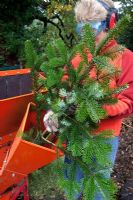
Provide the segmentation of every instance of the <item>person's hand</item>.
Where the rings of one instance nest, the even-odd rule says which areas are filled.
[[[47,131],[53,133],[54,133],[58,131],[58,119],[57,114],[56,114],[51,110],[49,110],[46,114],[43,119],[43,122]]]

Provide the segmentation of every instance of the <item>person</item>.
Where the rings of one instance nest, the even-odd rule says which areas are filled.
[[[112,146],[112,150],[109,157],[113,164],[114,164],[119,144],[119,137],[122,123],[122,119],[133,113],[133,57],[133,53],[125,47],[124,51],[115,58],[112,64],[113,64],[117,67],[121,67],[121,72],[119,76],[115,80],[111,80],[111,87],[115,87],[123,85],[128,83],[128,88],[120,93],[117,97],[119,101],[113,105],[104,105],[104,108],[109,116],[105,119],[101,120],[97,133],[103,130],[114,130],[114,136],[110,142]],[[82,34],[83,26],[88,23],[94,30],[96,37],[96,44],[98,44],[106,35],[109,29],[113,28],[115,26],[117,19],[117,11],[112,0],[80,0],[76,3],[75,10],[75,15],[77,23],[76,29],[78,34]],[[55,114],[49,111],[44,117],[44,123],[47,130],[51,129],[51,131],[58,127],[57,123],[52,123],[51,116]],[[78,55],[72,60],[72,64],[74,68],[78,67],[81,61],[81,57]],[[117,43],[114,39],[108,43],[104,49],[104,51],[108,50],[114,47]],[[79,182],[83,176],[82,172],[79,167],[77,170],[76,180]],[[95,195],[95,200],[103,200],[103,199],[100,193]],[[80,197],[80,194],[75,195],[75,199]],[[65,157],[65,162],[69,163],[70,161]],[[110,177],[110,174],[107,175]]]

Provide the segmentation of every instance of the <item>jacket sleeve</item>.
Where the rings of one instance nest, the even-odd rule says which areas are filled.
[[[123,54],[122,59],[122,71],[120,76],[118,80],[117,81],[117,85],[120,86],[124,84],[128,84],[129,87],[125,90],[121,92],[118,96],[118,103],[117,103],[113,105],[104,105],[104,109],[108,112],[107,113],[110,117],[123,118],[128,116],[128,115],[133,113],[133,54],[130,50],[126,49]]]

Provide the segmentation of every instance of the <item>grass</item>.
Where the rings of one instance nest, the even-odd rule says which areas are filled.
[[[58,185],[58,181],[60,176],[64,174],[59,172],[61,172],[61,167],[63,162],[63,158],[61,158],[46,166],[36,171],[29,175],[29,188],[30,200],[64,200],[63,193],[63,191],[61,191]]]

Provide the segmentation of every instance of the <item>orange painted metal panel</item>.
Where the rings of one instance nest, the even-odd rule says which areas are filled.
[[[0,196],[0,200],[11,200],[12,192],[12,191],[9,192]]]
[[[19,182],[24,178],[26,178],[26,175],[17,173],[13,171],[5,170],[4,169],[2,176],[0,176],[0,194],[1,194],[8,188],[18,183]]]
[[[0,71],[0,76],[3,76],[1,77],[6,76],[17,75],[30,73],[31,71],[31,69],[29,68],[25,69],[22,69],[12,70]]]
[[[0,194],[0,200],[16,200],[20,193],[23,193],[24,197],[24,200],[29,200],[28,189],[28,181],[27,177],[23,179],[19,182],[17,182],[19,183],[12,186],[12,187]]]
[[[15,138],[13,143],[7,160],[6,169],[19,173],[24,174],[28,174],[38,169],[39,168],[48,164],[54,160],[55,160],[57,155],[56,150],[55,150],[31,143],[31,142],[24,141],[21,137],[22,136],[24,131],[25,131],[26,123],[27,122],[30,110],[33,103],[29,103],[24,117],[20,127],[17,134],[16,138]]]
[[[8,188],[16,184],[20,181],[30,173],[50,163],[56,159],[57,155],[56,149],[51,149],[47,147],[40,146],[24,140],[22,138],[23,132],[30,126],[27,126],[28,122],[33,128],[34,123],[29,123],[29,118],[31,111],[31,107],[35,104],[31,103],[33,100],[33,93],[15,97],[2,100],[0,100],[0,121],[3,123],[0,123],[0,160],[0,193],[2,193]],[[32,115],[32,119],[37,117]],[[44,111],[43,115],[46,113]],[[7,195],[5,198],[9,197]],[[33,110],[32,113],[33,115]],[[37,120],[32,120],[35,121]]]
[[[16,132],[13,132],[9,133],[5,135],[3,136],[5,137],[0,136],[0,146],[5,143],[10,142],[8,141],[13,141],[15,136],[16,136]]]
[[[17,132],[19,133],[24,131],[28,118],[30,110],[31,104],[28,103],[33,101],[33,93],[28,94],[10,98],[6,99],[0,100],[0,121],[3,123],[0,123],[0,194],[7,190],[7,188],[11,187],[18,184],[25,177],[30,173],[35,170],[51,162],[56,159],[56,151],[27,142],[21,139],[21,137],[16,136]],[[30,73],[30,70],[24,69],[26,70],[18,70],[6,71],[0,72],[0,76],[8,76],[18,74],[23,74]],[[6,193],[8,194],[0,196],[0,199],[5,200],[9,200],[11,193]],[[28,109],[27,107],[28,104]]]
[[[8,134],[17,130],[18,130],[19,127],[25,113],[25,111],[29,102],[31,102],[33,99],[33,94],[31,93],[32,94],[28,94],[15,97],[2,100],[0,100],[0,133],[0,137],[4,135]]]
[[[18,183],[17,187],[13,188],[12,193],[13,193],[12,196],[10,200],[16,200],[20,193],[23,193],[23,199],[25,200],[29,200],[28,189],[28,179],[26,179],[28,178],[24,179],[20,182]]]
[[[8,152],[15,137],[17,132],[12,132],[14,133],[10,133],[0,138],[0,167],[4,166],[3,165],[3,163],[7,153]]]
[[[9,155],[9,160],[7,160],[7,164],[6,169],[9,170],[19,173],[24,174],[28,174],[50,163],[56,159],[57,155],[55,150],[53,150],[25,141],[20,138],[16,138],[11,150],[11,155]]]

